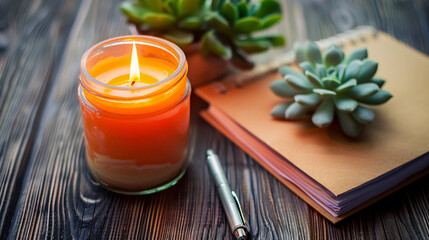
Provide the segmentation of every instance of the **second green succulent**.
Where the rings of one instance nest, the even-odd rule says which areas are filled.
[[[293,100],[282,103],[273,108],[271,114],[274,118],[290,120],[294,120],[310,114],[312,122],[319,127],[326,127],[331,124],[336,116],[344,133],[351,137],[357,137],[361,134],[362,126],[373,121],[375,115],[373,111],[364,105],[378,105],[387,102],[392,96],[388,91],[381,89],[386,80],[374,77],[378,67],[378,63],[368,59],[367,49],[362,48],[356,49],[346,58],[344,53],[337,45],[332,45],[322,54],[317,44],[310,42],[305,45],[296,45],[296,60],[302,71],[301,73],[288,66],[281,67],[280,71],[284,79],[273,82],[270,87],[276,95],[286,98],[293,98]]]
[[[246,54],[256,53],[265,51],[272,47],[284,46],[285,40],[282,35],[251,36],[252,34],[269,28],[278,23],[282,18],[281,7],[277,0],[262,0],[258,1],[240,0],[136,0],[132,2],[123,2],[120,7],[123,13],[145,33],[160,36],[173,42],[180,46],[185,47],[195,42],[199,42],[202,53],[215,55],[230,59],[236,65],[243,68],[254,66],[247,58]]]

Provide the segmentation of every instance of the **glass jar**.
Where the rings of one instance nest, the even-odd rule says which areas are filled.
[[[172,43],[162,39],[148,36],[139,35],[118,37],[101,42],[90,48],[82,57],[81,64],[80,83],[78,89],[78,95],[80,102],[85,136],[86,156],[87,166],[95,179],[104,187],[115,192],[137,195],[158,192],[175,184],[185,173],[188,163],[187,155],[189,138],[190,98],[191,87],[187,77],[188,67],[185,56],[181,49]],[[123,80],[129,76],[132,47],[134,42],[139,56],[141,78],[143,82],[139,85],[129,86],[123,84]]]

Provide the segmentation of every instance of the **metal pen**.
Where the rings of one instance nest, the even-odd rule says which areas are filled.
[[[215,182],[216,188],[218,192],[225,212],[231,229],[233,234],[237,240],[243,240],[248,239],[248,233],[250,233],[250,228],[245,217],[243,212],[239,201],[237,196],[234,191],[231,191],[224,173],[219,162],[218,156],[211,150],[207,150],[207,159],[210,171],[211,172]]]

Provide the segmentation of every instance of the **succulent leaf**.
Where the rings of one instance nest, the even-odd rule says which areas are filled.
[[[315,73],[320,77],[318,78],[322,78],[326,77],[326,69],[323,64],[316,64],[316,68]]]
[[[262,17],[261,23],[262,21],[262,25],[260,29],[261,30],[267,29],[271,27],[281,21],[282,17],[282,15],[280,14],[272,14],[267,16],[263,18]]]
[[[346,92],[351,89],[357,85],[357,83],[356,79],[352,79],[348,81],[337,87],[335,91],[339,93]]]
[[[361,99],[360,98],[359,102],[364,103],[370,105],[377,105],[382,104],[388,101],[392,96],[390,93],[384,90],[380,90],[375,94],[367,98]]]
[[[305,75],[312,85],[318,88],[322,88],[324,86],[321,80],[314,74],[309,71],[305,71]]]
[[[346,65],[347,64],[341,63],[343,64],[339,64],[337,67],[337,78],[341,81],[339,82],[344,82],[343,79],[345,71]]]
[[[350,62],[345,69],[344,76],[343,75],[342,81],[346,81],[350,79],[356,79],[357,76],[362,65],[362,62],[359,60],[355,60],[351,62]]]
[[[143,21],[143,16],[147,11],[147,10],[129,2],[123,2],[120,6],[120,10],[132,21],[138,23],[142,23]]]
[[[229,29],[229,24],[227,20],[224,17],[217,13],[215,13],[210,16],[209,21],[210,25],[217,31],[221,33],[228,33],[230,28]]]
[[[351,113],[346,112],[342,111],[337,111],[337,116],[341,127],[344,133],[349,136],[352,137],[356,138],[357,137],[361,134],[362,130],[362,125],[356,120],[352,117]]]
[[[314,89],[313,88],[313,92],[319,95],[324,98],[331,97],[335,96],[336,94],[336,92],[331,90],[324,89],[318,88]]]
[[[300,79],[305,79],[305,75],[288,66],[283,66],[279,68],[279,70],[282,76],[285,76],[291,74],[289,75],[293,75],[302,78]]]
[[[203,2],[204,1],[196,0],[177,0],[177,5],[176,10],[179,16],[183,17],[184,16],[188,16],[198,11],[200,8]]]
[[[375,116],[374,112],[370,109],[362,106],[358,106],[354,111],[352,114],[353,118],[355,119],[362,124],[367,124],[373,122]]]
[[[322,102],[315,112],[312,117],[312,121],[316,126],[321,127],[325,127],[329,126],[332,122],[334,117],[334,105],[332,101],[333,100],[327,99]]]
[[[350,112],[354,111],[357,107],[358,106],[358,102],[355,100],[354,99],[342,96],[336,96],[334,99],[334,101],[336,108],[342,111]]]
[[[372,82],[376,84],[381,88],[384,84],[385,82],[386,81],[380,78],[372,78],[371,81]]]
[[[309,111],[310,110],[309,107],[307,107],[295,102],[294,102],[288,107],[287,108],[285,114],[285,119],[292,120],[300,119],[301,118],[306,115]]]
[[[364,60],[356,79],[359,83],[366,82],[370,81],[371,79],[375,74],[377,72],[378,64],[377,62],[369,60]]]
[[[249,11],[248,15],[250,16],[254,16],[258,9],[260,4],[258,3],[250,5],[249,4],[250,9],[249,7]]]
[[[306,58],[310,63],[314,64],[318,63],[322,63],[322,58],[321,54],[320,49],[317,44],[314,43],[314,42],[310,42],[306,44],[305,50],[305,54]]]
[[[305,79],[300,78],[293,75],[286,75],[285,78],[286,82],[293,88],[297,89],[298,90],[310,90],[314,87]]]
[[[238,40],[235,42],[237,46],[238,46],[247,53],[253,53],[262,52],[268,50],[271,45],[271,44],[269,41],[261,39],[259,40],[249,39],[245,39],[247,40]]]
[[[285,45],[286,41],[285,37],[282,35],[266,35],[268,36],[258,37],[257,37],[252,38],[256,40],[263,39],[269,41],[271,44],[271,46],[277,47]]]
[[[308,94],[298,94],[294,96],[294,100],[302,105],[306,106],[313,107],[319,104],[321,100],[320,96],[314,93],[310,93]]]
[[[245,46],[250,45],[253,43],[263,42],[268,44],[268,47],[273,46],[283,46],[285,42],[285,40],[283,36],[281,35],[267,35],[269,36],[258,37],[254,37],[245,39],[241,39],[236,41],[237,45],[241,47],[239,44],[244,44]]]
[[[276,119],[285,119],[285,114],[286,110],[292,103],[292,101],[288,102],[281,103],[275,106],[271,111],[270,115]]]
[[[143,16],[143,22],[152,28],[159,29],[166,29],[170,27],[174,24],[176,20],[174,16],[167,14],[163,13],[151,12],[146,12]]]
[[[303,45],[298,43],[295,43],[293,47],[295,54],[295,59],[296,63],[300,64],[301,63],[305,61],[306,61],[305,53],[305,49]]]
[[[170,12],[165,10],[171,10],[171,8],[167,7],[169,6],[162,1],[164,0],[138,0],[139,3],[143,8],[158,12],[164,12],[168,13]]]
[[[262,25],[261,21],[258,18],[250,16],[249,17],[245,17],[240,19],[236,21],[234,26],[234,30],[240,33],[250,33],[255,31],[259,29]]]
[[[335,89],[341,84],[338,80],[333,77],[324,77],[323,79],[322,77],[322,82],[324,87],[330,90],[334,90]]]
[[[336,68],[332,66],[326,69],[326,75],[330,76],[334,76],[335,75],[336,77],[336,72],[337,74],[336,69]]]
[[[216,54],[220,56],[230,56],[231,54],[230,49],[229,49],[215,36],[214,31],[208,31],[203,37],[201,41],[201,48],[203,52],[203,53],[208,54],[212,53]]]
[[[281,13],[281,8],[280,4],[276,1],[270,0],[262,0],[259,4],[255,4],[252,6],[255,6],[255,11],[252,11],[253,15],[259,18],[261,18],[265,17],[270,14],[277,13]]]
[[[238,10],[239,14],[239,17],[242,18],[246,16],[248,16],[249,8],[248,10],[248,5],[246,1],[247,0],[241,0],[237,5]]]
[[[346,61],[346,64],[348,64],[355,60],[363,60],[367,58],[368,56],[367,49],[365,48],[359,48],[357,49],[356,49],[352,52],[350,54]]]
[[[194,38],[193,34],[184,31],[176,30],[172,30],[163,35],[164,38],[168,40],[173,42],[179,46],[184,46],[188,45],[192,43]]]
[[[293,88],[289,85],[288,85],[284,79],[280,79],[282,80],[273,81],[275,82],[271,83],[270,88],[277,96],[285,98],[292,98],[297,94],[304,93],[305,91],[298,90],[294,88]]]
[[[333,46],[330,46],[326,52],[325,52],[323,57],[324,61],[326,67],[332,66],[336,66],[342,62],[344,56],[342,51],[337,48]]]
[[[341,57],[341,58],[343,62],[345,58],[345,54],[342,50],[338,45],[332,44],[334,45],[330,45],[333,47],[340,51],[340,52],[342,56]]]
[[[233,2],[227,1],[223,4],[223,5],[221,9],[221,14],[228,20],[231,25],[233,25],[237,18],[238,19],[239,14],[237,6],[232,3]]]
[[[184,29],[189,30],[196,30],[200,28],[201,26],[201,21],[200,17],[196,16],[191,16],[184,19],[179,22],[179,26]]]
[[[302,70],[303,74],[304,73],[308,71],[315,74],[315,71],[313,67],[309,62],[305,61],[303,63],[302,61],[299,65]]]
[[[211,3],[211,9],[214,10],[218,9],[221,4],[224,0],[212,0]]]
[[[360,84],[352,88],[349,92],[350,96],[356,99],[362,99],[367,98],[377,93],[380,89],[377,84],[371,83],[363,83],[365,84]]]

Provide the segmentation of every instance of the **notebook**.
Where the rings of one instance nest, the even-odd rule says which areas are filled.
[[[380,62],[376,76],[387,80],[383,88],[392,93],[394,97],[385,104],[371,108],[375,111],[375,119],[373,123],[364,127],[363,134],[357,139],[350,139],[341,132],[338,124],[327,128],[318,128],[312,125],[310,120],[290,121],[275,120],[269,115],[273,107],[284,100],[273,94],[269,87],[270,83],[282,77],[276,70],[280,65],[289,64],[293,66],[293,53],[289,52],[276,56],[271,62],[259,65],[255,70],[230,77],[222,81],[207,85],[196,89],[196,94],[209,103],[209,108],[201,113],[202,117],[234,142],[302,199],[333,223],[339,221],[423,176],[429,172],[429,58],[423,54],[387,35],[372,28],[364,27],[318,42],[322,49],[333,43],[340,45],[346,53],[357,47],[367,47],[369,59]]]

